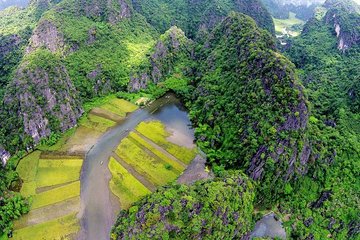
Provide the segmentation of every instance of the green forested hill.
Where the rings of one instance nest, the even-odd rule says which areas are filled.
[[[84,111],[83,104],[97,97],[115,93],[122,97],[131,97],[143,94],[156,98],[170,90],[174,91],[186,102],[195,131],[197,144],[207,155],[209,164],[217,176],[215,180],[197,183],[192,186],[170,185],[139,201],[126,211],[122,211],[114,228],[112,237],[121,239],[130,234],[135,237],[171,238],[176,234],[183,238],[200,238],[210,233],[219,238],[237,238],[249,236],[257,212],[272,209],[282,218],[290,239],[356,239],[359,235],[359,179],[360,89],[359,85],[360,39],[358,7],[348,0],[328,0],[323,7],[323,16],[310,19],[301,34],[288,45],[283,56],[276,48],[273,20],[260,1],[230,0],[213,1],[123,0],[77,0],[45,1],[33,1],[27,9],[10,8],[0,13],[0,157],[31,151],[38,143],[57,138],[63,132],[75,126]],[[0,235],[11,230],[11,221],[28,210],[27,202],[15,193],[20,183],[11,160],[6,169],[0,167]]]
[[[192,186],[180,185],[174,184],[163,188],[141,200],[127,211],[121,211],[112,233],[112,239],[124,239],[128,238],[143,239],[153,238],[160,239],[201,239],[211,237],[215,239],[238,239],[246,235],[250,230],[253,224],[252,218],[254,194],[254,187],[247,177],[240,172],[232,172],[223,177],[214,179],[210,181],[198,182]]]
[[[269,33],[259,28],[251,18],[242,14],[232,13],[209,33],[208,37],[195,47],[195,52],[192,58],[194,62],[190,72],[183,71],[184,75],[191,79],[192,87],[191,94],[186,94],[191,119],[194,125],[198,145],[206,154],[216,173],[220,175],[227,174],[223,169],[241,169],[253,179],[262,183],[257,187],[256,204],[271,206],[286,195],[292,179],[301,177],[311,165],[309,161],[310,149],[307,137],[308,111],[307,102],[297,78],[293,64],[276,51],[274,39]],[[137,203],[129,210],[121,213],[113,230],[114,238],[123,239],[130,234],[141,237],[158,237],[163,236],[185,238],[201,237],[209,229],[213,235],[222,238],[242,237],[248,235],[248,225],[241,231],[233,233],[234,225],[227,220],[227,230],[221,229],[221,223],[217,219],[218,215],[211,217],[207,214],[198,214],[195,221],[189,217],[184,209],[174,210],[168,215],[160,210],[177,206],[173,196],[184,195],[182,188],[172,187],[168,207],[159,196],[170,194],[168,190],[160,191]],[[250,225],[252,220],[244,213],[236,221],[246,221]],[[203,205],[213,207],[211,200],[203,197]],[[217,225],[207,225],[209,218],[213,219],[212,223]],[[161,221],[153,222],[152,219],[160,217]],[[151,207],[160,203],[159,209]],[[197,227],[199,221],[205,224]],[[227,215],[222,218],[233,219]],[[230,209],[226,212],[232,212],[236,209]],[[246,203],[249,208],[252,203]],[[164,223],[170,223],[171,227]],[[191,193],[185,195],[190,197]]]
[[[215,0],[205,1],[198,0],[192,1],[178,0],[174,1],[164,0],[157,0],[153,1],[143,0],[137,0],[133,2],[134,8],[145,17],[151,25],[161,32],[165,31],[174,25],[178,26],[185,32],[187,36],[192,38],[196,36],[199,32],[211,30],[220,20],[227,16],[230,11],[237,11],[248,15],[254,18],[258,25],[272,33],[275,32],[273,23],[270,15],[259,0],[254,1],[240,0],[232,1],[234,0],[214,1]]]
[[[360,48],[358,24],[351,24],[359,21],[360,15],[353,12],[349,1],[327,1],[328,13],[321,19],[311,19],[307,24],[301,36],[295,38],[286,53],[295,64],[311,104],[311,111],[313,115],[310,120],[312,127],[310,134],[315,161],[319,164],[310,170],[308,176],[295,183],[295,189],[300,189],[288,195],[284,200],[284,209],[293,215],[289,223],[296,225],[292,233],[294,238],[300,238],[311,237],[318,240],[330,235],[335,239],[356,239],[359,235],[359,197],[360,193],[359,184],[360,141],[359,136],[359,121],[358,94],[360,74],[359,70],[360,62]],[[347,48],[341,48],[341,40]],[[333,19],[334,12],[337,12],[337,18]]]
[[[193,104],[190,104],[190,116],[196,128],[196,136],[198,140],[198,145],[207,153],[208,157],[213,163],[230,168],[240,168],[246,171],[255,180],[261,179],[268,195],[276,195],[283,192],[283,185],[298,174],[305,174],[309,157],[308,153],[309,145],[305,134],[307,127],[308,113],[307,103],[294,71],[294,65],[275,50],[275,43],[269,34],[256,27],[255,22],[245,15],[231,14],[210,34],[203,47],[198,53],[199,70],[201,77],[197,80],[196,89],[193,95]]]

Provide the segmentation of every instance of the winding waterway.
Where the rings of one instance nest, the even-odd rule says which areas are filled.
[[[106,132],[89,151],[86,155],[81,175],[81,209],[78,216],[80,219],[81,228],[78,239],[85,240],[107,240],[112,226],[120,209],[119,202],[109,189],[109,183],[111,175],[108,169],[108,161],[114,150],[122,139],[127,136],[129,131],[133,130],[140,122],[150,119],[157,119],[163,122],[169,131],[174,135],[168,139],[182,145],[189,146],[193,145],[194,133],[190,126],[190,121],[187,113],[179,101],[172,93],[167,95],[155,101],[147,107],[138,110],[130,114],[120,124]]]

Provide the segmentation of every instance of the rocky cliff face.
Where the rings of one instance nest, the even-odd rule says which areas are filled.
[[[338,49],[343,52],[351,48],[352,46],[360,44],[360,6],[351,0],[345,0],[341,1],[337,0],[327,0],[323,6],[328,10],[323,20],[325,24],[332,26],[334,34],[335,34],[338,40]]]
[[[3,119],[1,126],[5,131],[5,135],[19,135],[17,146],[29,147],[39,142],[41,138],[49,136],[51,132],[62,132],[76,125],[78,119],[83,112],[78,95],[68,74],[60,59],[58,59],[47,50],[38,50],[27,56],[16,72],[15,77],[8,87],[4,97],[2,113],[13,117],[9,119]],[[14,117],[16,122],[12,122]]]
[[[156,84],[177,73],[185,76],[189,66],[180,66],[180,72],[176,72],[175,70],[180,62],[183,63],[184,59],[188,59],[191,57],[193,49],[192,50],[193,45],[192,41],[187,38],[182,30],[174,26],[169,29],[165,34],[161,36],[159,41],[156,44],[151,51],[150,57],[138,71],[131,74],[130,80],[128,88],[131,91],[137,91],[146,88],[150,82]]]
[[[76,1],[78,11],[88,17],[95,20],[109,21],[111,24],[115,24],[124,19],[131,17],[132,11],[131,5],[125,0],[110,0],[106,1],[100,0],[89,0],[91,1],[84,0]]]
[[[26,53],[28,54],[39,48],[43,48],[47,49],[53,53],[54,53],[60,50],[60,49],[64,49],[65,43],[63,34],[59,32],[56,26],[50,21],[45,19],[39,23],[37,27],[34,31],[32,37],[30,38],[30,42],[28,48],[27,46]]]
[[[0,146],[0,159],[3,166],[5,166],[7,162],[10,157],[10,153],[8,152]]]

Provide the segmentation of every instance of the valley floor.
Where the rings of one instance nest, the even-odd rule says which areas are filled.
[[[137,110],[137,106],[129,102],[111,97],[91,109],[86,115],[82,117],[77,128],[69,131],[53,146],[42,146],[21,160],[17,168],[18,173],[23,181],[21,191],[23,195],[32,199],[31,211],[15,223],[14,239],[74,239],[79,237],[82,218],[84,214],[82,194],[83,180],[84,162],[89,151],[105,133],[111,128],[122,123],[127,113]],[[192,170],[182,176],[182,183],[190,182],[196,179],[209,177],[209,173],[205,171],[205,160],[198,153],[195,145],[187,143],[181,146],[174,138],[178,133],[160,121],[152,118],[142,122],[132,129],[128,130],[126,134],[110,154],[109,162],[96,162],[99,166],[106,167],[111,174],[108,184],[114,199],[118,199],[121,209],[127,209],[136,201],[160,187],[176,180],[183,172],[194,158],[198,159],[191,168]],[[84,171],[92,171],[88,169]],[[92,186],[87,183],[85,185]]]

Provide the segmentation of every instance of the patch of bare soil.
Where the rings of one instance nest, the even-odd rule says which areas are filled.
[[[192,184],[197,181],[200,180],[207,179],[211,179],[214,177],[212,173],[211,172],[206,170],[206,159],[200,155],[197,155],[195,158],[180,177],[178,178],[177,183],[184,184]]]

